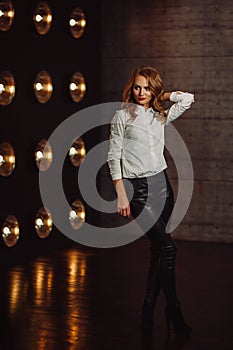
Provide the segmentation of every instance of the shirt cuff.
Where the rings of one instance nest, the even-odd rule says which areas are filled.
[[[178,95],[181,95],[179,94],[175,91],[171,93],[170,97],[170,101],[173,102],[178,102]]]
[[[171,93],[170,97],[170,101],[175,103],[180,102],[184,104],[190,104],[194,102],[194,94],[187,92],[177,91],[175,91]]]
[[[120,161],[119,159],[108,159],[108,165],[110,170],[110,174],[112,178],[112,180],[117,180],[122,178],[122,172],[121,168]]]
[[[113,174],[115,175],[111,175],[113,181],[114,180],[118,180],[122,179],[122,175],[120,174]]]

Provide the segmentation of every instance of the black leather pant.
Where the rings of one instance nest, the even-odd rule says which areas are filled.
[[[166,233],[166,227],[174,206],[174,200],[173,191],[165,170],[155,175],[141,178],[127,178],[133,186],[134,191],[133,196],[130,202],[131,213],[147,236],[151,243],[151,254],[149,271],[147,281],[147,289],[144,303],[148,304],[153,308],[161,288],[168,304],[174,304],[177,302],[175,270],[176,248],[175,242],[169,233]]]

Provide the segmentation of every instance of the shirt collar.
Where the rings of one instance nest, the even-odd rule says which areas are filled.
[[[154,109],[151,107],[150,107],[147,109],[146,109],[142,106],[141,105],[137,105],[137,109],[136,112],[141,113],[139,112],[149,113],[147,112],[155,113]]]

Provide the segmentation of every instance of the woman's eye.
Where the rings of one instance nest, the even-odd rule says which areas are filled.
[[[134,86],[135,91],[136,90],[139,90],[139,86]]]
[[[146,91],[150,91],[150,87],[146,87],[145,89]]]

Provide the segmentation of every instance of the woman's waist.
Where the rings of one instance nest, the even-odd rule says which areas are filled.
[[[152,171],[143,173],[127,174],[129,175],[125,174],[124,176],[124,173],[122,178],[131,181],[143,180],[147,180],[149,181],[153,179],[153,178],[157,178],[165,174],[167,176],[166,172],[166,168],[161,169],[156,171]]]

